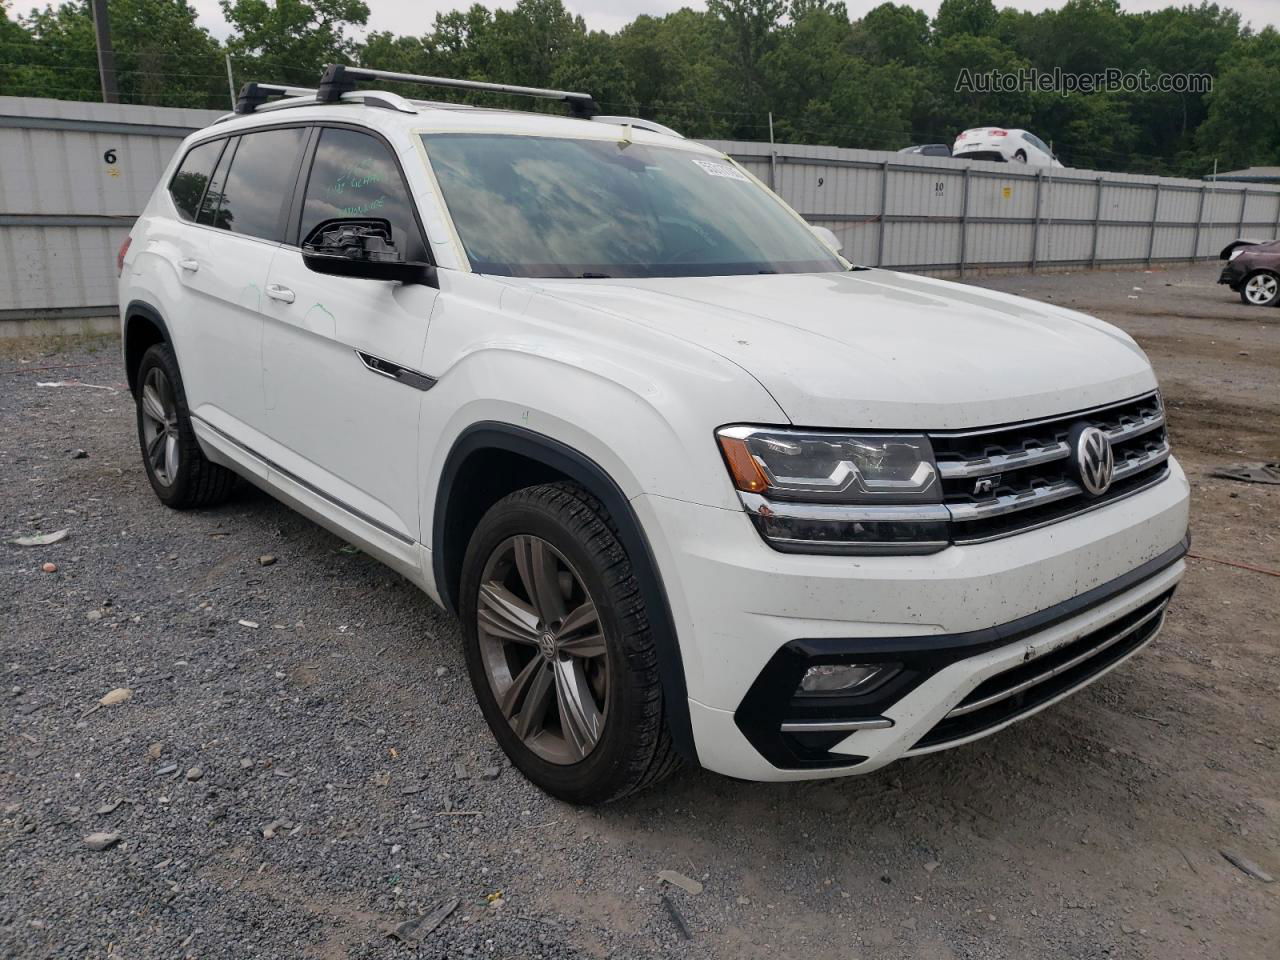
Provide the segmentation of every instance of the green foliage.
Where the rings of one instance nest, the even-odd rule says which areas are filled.
[[[415,37],[376,31],[357,39],[370,14],[366,0],[219,0],[233,34],[222,44],[196,25],[195,11],[182,0],[109,0],[122,101],[221,108],[228,102],[224,57],[231,57],[237,82],[255,79],[313,86],[326,62],[358,63],[392,70],[585,91],[607,112],[645,116],[701,138],[767,139],[771,123],[777,140],[892,150],[911,143],[950,142],[965,127],[994,124],[1031,129],[1073,166],[1197,176],[1212,168],[1280,162],[1280,36],[1273,28],[1251,33],[1231,9],[1207,2],[1133,14],[1122,11],[1120,0],[1073,0],[1041,13],[998,7],[994,0],[943,0],[934,19],[907,3],[884,2],[851,23],[846,4],[832,0],[708,0],[705,11],[685,8],[663,16],[640,15],[616,33],[592,31],[559,0],[519,0],[511,9],[491,9],[479,3],[436,15],[431,27]],[[89,0],[67,0],[15,18],[10,0],[0,0],[0,93],[97,100],[99,80]],[[960,73],[1015,72],[1021,68],[1088,74],[1113,68],[1152,75],[1200,73],[1216,78],[1211,93],[1001,91],[984,93],[956,89]],[[559,103],[390,85],[405,95],[556,111]]]

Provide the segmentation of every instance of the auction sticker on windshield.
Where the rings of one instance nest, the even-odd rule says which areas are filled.
[[[691,161],[705,171],[708,175],[737,180],[744,182],[749,182],[748,178],[740,171],[727,164],[695,158]]]

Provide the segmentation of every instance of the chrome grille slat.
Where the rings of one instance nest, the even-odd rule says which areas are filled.
[[[1064,459],[1070,455],[1067,443],[1060,442],[1050,446],[1031,449],[1017,454],[998,455],[970,461],[943,461],[938,464],[939,472],[943,479],[954,479],[988,475]]]
[[[943,479],[957,479],[1001,473],[1067,458],[1071,454],[1066,442],[1058,442],[1053,444],[1011,454],[1001,454],[965,461],[943,461],[938,464],[939,473]],[[1131,424],[1123,424],[1107,431],[1108,439],[1114,444],[1122,443],[1163,427],[1166,420],[1161,412]]]
[[[1155,430],[1165,425],[1165,415],[1161,412],[1144,419],[1135,424],[1124,425],[1107,431],[1108,438],[1113,444],[1124,442]]]
[[[1128,496],[1163,479],[1169,471],[1161,466],[1170,458],[1165,412],[1157,392],[1061,416],[974,430],[930,432],[943,491],[943,501],[955,524],[954,543],[972,543],[995,539],[1063,520]],[[1070,439],[1071,431],[1081,424],[1102,430],[1113,448],[1115,467],[1110,488],[1097,497],[1085,491],[1080,483]]]
[[[1006,494],[987,501],[971,504],[947,504],[952,521],[969,522],[1004,515],[1084,494],[1079,485],[1070,479],[1017,494]],[[1115,467],[1114,482],[1125,479],[1168,459],[1171,452],[1167,442],[1157,449],[1127,460]]]

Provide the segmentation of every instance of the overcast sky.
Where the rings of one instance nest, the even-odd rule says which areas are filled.
[[[366,0],[371,12],[369,27],[376,30],[388,30],[398,34],[419,35],[429,30],[437,12],[470,6],[470,0]],[[662,15],[685,6],[700,8],[706,4],[700,0],[564,0],[567,9],[583,16],[589,28],[615,31],[640,14]],[[1280,27],[1280,2],[1276,0],[1219,0],[1220,4],[1236,9],[1257,31],[1268,25]],[[217,0],[188,0],[198,12],[200,23],[221,39],[229,33]],[[1009,6],[1035,11],[1062,6],[1063,0],[996,0],[997,7]],[[1132,12],[1158,9],[1187,2],[1180,0],[1121,0],[1122,9]],[[856,19],[883,0],[845,0],[850,16]],[[925,9],[932,17],[941,0],[904,0],[915,7]],[[512,8],[515,0],[480,0],[490,7]],[[36,5],[17,1],[12,8]]]

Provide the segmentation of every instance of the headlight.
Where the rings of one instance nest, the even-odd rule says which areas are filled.
[[[820,432],[730,425],[717,431],[717,439],[740,497],[763,537],[778,550],[813,553],[928,553],[948,546],[948,511],[942,505],[942,489],[929,440],[922,434],[871,434]]]
[[[837,503],[941,503],[941,490],[929,440],[921,434],[888,435],[817,433],[735,426],[719,429],[717,435],[736,486],[740,491],[764,494],[775,499]]]
[[[1229,255],[1229,260],[1234,260],[1243,253],[1244,253],[1246,248],[1242,247],[1238,247],[1232,251]]]

